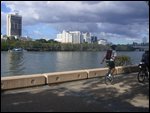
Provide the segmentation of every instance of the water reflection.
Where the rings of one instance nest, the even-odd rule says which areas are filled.
[[[97,68],[101,66],[99,62],[102,54],[99,54],[99,52],[57,52],[56,57],[57,62],[56,67],[57,70],[60,71],[78,70],[82,69]]]
[[[15,53],[1,52],[1,76],[6,76],[23,75],[25,74],[26,75],[38,73],[47,73],[52,72],[78,70],[85,69],[98,68],[103,67],[106,65],[100,63],[103,57],[105,52],[21,52]],[[117,55],[126,55],[131,57],[133,65],[134,64],[138,64],[141,59],[143,52],[118,52]]]
[[[24,64],[23,52],[11,52],[8,54],[9,62],[9,73],[11,73],[11,75],[17,75],[25,73],[24,72],[24,66],[23,68]]]

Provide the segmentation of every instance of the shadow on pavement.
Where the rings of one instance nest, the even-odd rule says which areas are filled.
[[[36,112],[42,111],[45,112],[70,112],[68,111],[77,112],[105,112],[114,111],[118,112],[122,111],[129,112],[133,111],[136,112],[148,112],[149,110],[149,81],[147,81],[143,84],[138,83],[136,76],[137,73],[133,74],[127,74],[120,76],[116,75],[113,85],[105,85],[104,82],[104,78],[95,78],[81,81],[71,82],[60,84],[57,86],[47,86],[48,88],[44,90],[37,90],[19,93],[3,94],[1,92],[1,111],[14,112],[22,111],[25,112],[31,111]]]

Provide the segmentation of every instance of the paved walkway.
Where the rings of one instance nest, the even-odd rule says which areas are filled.
[[[86,80],[70,82],[51,86],[45,86],[34,88],[29,88],[17,90],[8,91],[1,93],[1,111],[3,112],[7,111],[8,112],[19,112],[17,111],[23,112],[21,111],[26,112],[30,111],[35,112],[66,112],[70,111],[77,112],[108,112],[110,111],[119,112],[123,111],[128,112],[134,111],[135,112],[148,112],[149,110],[149,82],[148,80],[143,83],[145,84],[138,83],[136,76],[137,76],[137,73],[129,73],[131,74],[116,75],[113,85],[105,85],[104,82],[104,77],[99,78],[95,78]]]

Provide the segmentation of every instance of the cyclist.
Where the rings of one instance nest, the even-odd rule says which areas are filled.
[[[111,74],[113,74],[115,70],[115,62],[114,62],[116,58],[117,55],[116,50],[116,45],[112,45],[109,47],[112,47],[108,50],[107,51],[101,63],[101,65],[104,61],[105,59],[106,61],[106,63],[109,68],[111,71],[112,72],[110,72],[109,76],[111,76],[110,73]]]
[[[149,50],[146,50],[144,54],[143,53],[141,61],[145,63],[145,64],[148,68],[149,71]]]

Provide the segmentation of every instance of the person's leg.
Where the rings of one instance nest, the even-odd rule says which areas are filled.
[[[111,74],[114,74],[115,70],[117,69],[113,68],[111,70]]]
[[[113,60],[111,63],[111,74],[115,74],[114,73],[116,69],[115,68],[115,64]]]

